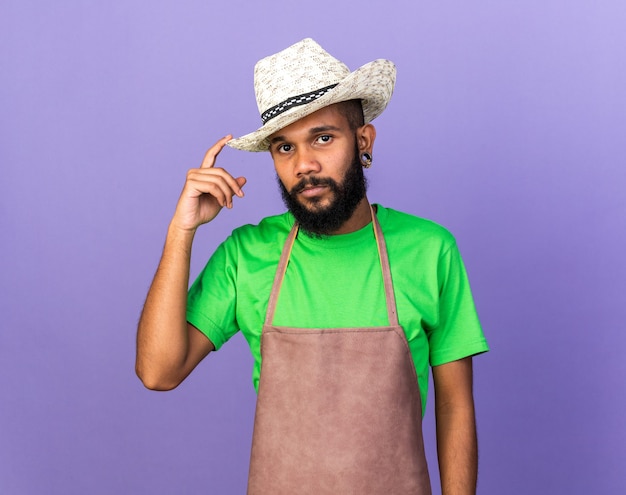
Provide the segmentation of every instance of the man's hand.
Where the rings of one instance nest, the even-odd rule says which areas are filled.
[[[218,155],[232,136],[228,135],[221,139],[207,151],[200,167],[188,171],[187,178],[172,220],[172,226],[184,231],[195,231],[199,225],[209,222],[214,219],[223,207],[232,208],[234,195],[241,197],[245,196],[242,189],[247,180],[243,177],[234,178],[225,170],[214,166]]]

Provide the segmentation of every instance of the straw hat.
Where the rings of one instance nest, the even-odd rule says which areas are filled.
[[[257,102],[263,123],[262,127],[252,133],[230,140],[227,144],[234,148],[249,151],[267,151],[269,146],[268,136],[296,121],[324,107],[340,102],[359,98],[362,102],[365,123],[368,123],[381,114],[389,102],[394,88],[396,71],[393,63],[387,60],[379,59],[369,63],[352,72],[341,62],[330,55],[312,39],[307,38],[278,53],[262,59],[256,64],[254,74],[254,85]]]

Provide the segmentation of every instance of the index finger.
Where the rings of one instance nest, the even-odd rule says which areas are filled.
[[[217,141],[206,153],[201,164],[200,168],[210,168],[214,166],[217,157],[228,141],[232,139],[232,135],[229,134]]]

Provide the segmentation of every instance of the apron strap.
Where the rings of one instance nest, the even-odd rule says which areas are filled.
[[[380,224],[374,211],[372,205],[369,206],[372,214],[372,221],[377,244],[383,277],[386,300],[388,316],[390,326],[399,326],[395,297],[391,275],[391,273],[385,239]]]
[[[270,325],[272,324],[278,297],[291,252],[298,232],[299,226],[297,222],[295,222],[284,245],[275,276],[266,313],[265,325]]]
[[[399,326],[396,304],[387,250],[382,229],[371,204],[370,209],[372,217],[372,222],[377,245],[383,278],[389,325],[394,326]],[[300,226],[295,222],[288,236],[283,248],[275,276],[266,312],[265,325],[271,326],[273,321],[278,297],[293,246]]]

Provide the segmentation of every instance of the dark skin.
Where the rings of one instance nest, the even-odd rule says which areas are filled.
[[[231,137],[227,135],[208,150],[199,168],[190,170],[169,228],[162,257],[147,297],[138,327],[136,370],[145,387],[155,390],[170,390],[179,385],[201,360],[214,350],[214,346],[206,336],[186,321],[186,307],[191,249],[195,232],[199,226],[214,219],[223,207],[233,208],[233,197],[243,198],[244,177],[233,177],[225,170],[215,166],[218,155]],[[313,175],[341,180],[352,160],[356,142],[359,152],[372,153],[376,132],[371,123],[353,130],[336,104],[320,110],[282,129],[270,137],[270,150],[278,176],[288,190],[304,176]],[[443,495],[475,495],[477,471],[477,447],[472,386],[472,357],[433,367],[438,453]],[[371,221],[369,200],[363,197],[351,217],[332,234],[342,234],[359,230]],[[298,195],[301,203],[311,209],[323,207],[333,200],[333,193],[325,186],[307,188]]]
[[[442,494],[446,495],[459,494],[476,494],[478,461],[477,438],[475,423],[475,413],[472,386],[472,358],[468,357],[460,360],[433,367],[433,377],[435,393],[435,408],[438,456]]]
[[[310,176],[332,179],[336,182],[341,182],[351,166],[354,156],[355,140],[360,154],[365,151],[371,153],[376,135],[375,129],[370,123],[353,130],[336,105],[322,109],[282,129],[270,137],[270,150],[277,174],[287,190],[291,190],[302,179]],[[325,208],[334,200],[334,192],[327,186],[308,187],[298,194],[298,201],[308,209],[313,211]],[[335,231],[330,232],[331,236],[353,232],[367,225],[371,221],[370,204],[365,196],[358,204],[351,217]]]

